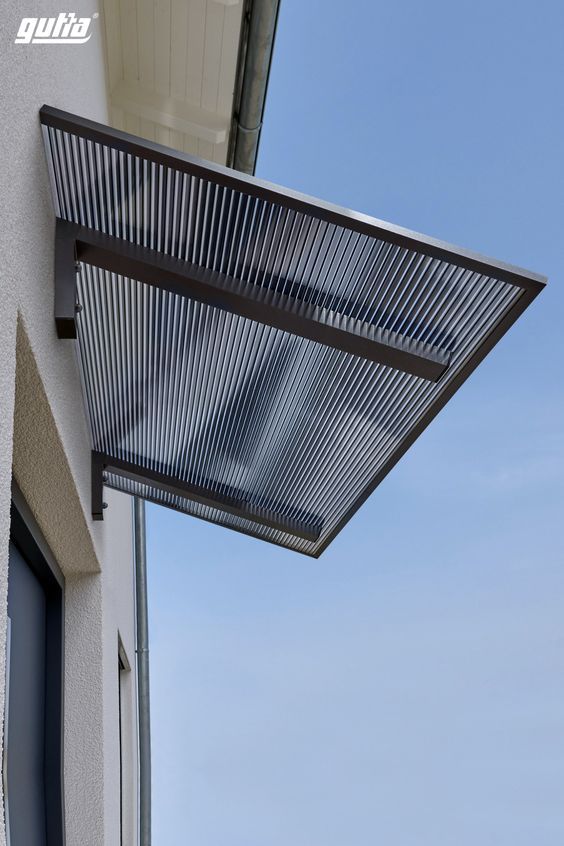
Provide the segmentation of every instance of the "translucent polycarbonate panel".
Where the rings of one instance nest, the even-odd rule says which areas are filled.
[[[93,449],[223,495],[236,490],[252,505],[278,511],[279,516],[322,527],[318,541],[305,540],[109,473],[108,485],[308,554],[318,555],[401,453],[422,424],[479,359],[479,349],[528,292],[526,284],[514,284],[493,264],[488,274],[463,258],[440,258],[434,248],[409,249],[374,225],[375,235],[355,229],[355,221],[329,222],[313,208],[284,207],[278,195],[253,196],[252,179],[246,191],[201,175],[205,163],[195,160],[193,175],[187,156],[176,169],[118,148],[110,139],[105,143],[49,126],[43,128],[57,216],[286,295],[450,351],[449,369],[437,383],[357,357],[219,309],[176,294],[83,264],[78,275],[78,351]]]
[[[79,277],[78,296],[83,309],[78,316],[78,347],[94,448],[227,495],[233,489],[246,492],[253,504],[267,508],[276,501],[282,516],[323,524],[321,538],[313,543],[235,518],[167,494],[152,492],[150,498],[312,554],[334,530],[355,499],[390,458],[415,423],[448,383],[448,379],[436,384],[311,342],[214,308],[84,265]],[[496,284],[488,279],[480,304],[476,304],[472,330],[460,334],[450,377],[454,376],[478,337],[482,337],[519,294],[504,282],[505,296],[495,298]],[[116,488],[124,485],[112,478]]]

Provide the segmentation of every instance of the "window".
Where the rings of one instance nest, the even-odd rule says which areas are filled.
[[[3,770],[7,825],[9,846],[31,846],[63,844],[62,727],[62,707],[63,603],[64,581],[62,574],[43,543],[24,504],[12,506],[8,582],[8,625],[6,693]]]

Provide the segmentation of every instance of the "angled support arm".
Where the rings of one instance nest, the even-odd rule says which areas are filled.
[[[209,507],[215,508],[243,519],[313,542],[318,541],[323,526],[313,518],[309,521],[289,519],[276,510],[257,507],[241,491],[236,495],[224,495],[205,487],[187,482],[173,475],[154,470],[133,462],[113,457],[100,452],[92,451],[92,514],[94,520],[103,520],[103,486],[106,481],[106,474],[120,477]]]
[[[273,291],[162,253],[82,226],[57,220],[56,298],[56,319],[59,337],[73,337],[74,300],[70,292],[76,260],[236,314],[324,345],[436,382],[447,369],[451,354],[449,350],[415,340],[397,332],[382,328],[279,292]]]

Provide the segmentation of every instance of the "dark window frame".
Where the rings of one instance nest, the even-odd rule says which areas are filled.
[[[46,624],[45,663],[47,683],[45,693],[45,729],[44,774],[46,818],[46,834],[48,846],[64,846],[66,841],[64,819],[64,675],[64,577],[42,539],[30,513],[18,492],[14,492],[11,507],[10,537],[43,587],[46,599]]]

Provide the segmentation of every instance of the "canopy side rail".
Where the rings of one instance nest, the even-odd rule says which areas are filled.
[[[513,305],[503,314],[476,351],[450,382],[446,386],[438,399],[425,413],[402,441],[397,448],[383,465],[370,484],[352,504],[347,512],[324,541],[315,557],[319,557],[378,486],[455,394],[461,386],[530,305],[537,295],[535,289],[523,291]]]

